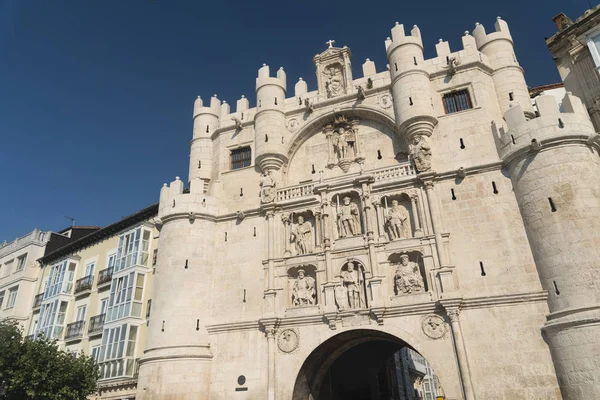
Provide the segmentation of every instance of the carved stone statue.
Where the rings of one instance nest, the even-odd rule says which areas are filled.
[[[314,305],[316,301],[315,279],[309,276],[305,276],[305,271],[302,269],[298,269],[298,277],[295,279],[292,291],[292,302],[293,306],[297,306]]]
[[[350,309],[354,309],[362,307],[363,302],[361,295],[361,291],[360,287],[362,283],[361,271],[355,269],[355,265],[353,261],[348,263],[347,271],[342,271],[341,277],[347,297],[348,305]]]
[[[341,70],[338,67],[332,66],[325,70],[326,80],[325,85],[328,97],[329,98],[335,97],[341,95],[343,92],[344,87],[343,87]]]
[[[269,170],[266,174],[262,174],[260,182],[261,190],[261,201],[264,203],[269,203],[275,201],[275,189],[276,183],[271,170]]]
[[[400,206],[397,200],[392,200],[392,207],[388,211],[386,217],[390,232],[391,232],[392,240],[400,238],[407,238],[407,227],[408,214],[404,207]]]
[[[411,151],[416,167],[419,172],[425,172],[431,168],[431,159],[432,153],[431,148],[425,136],[421,135],[418,135],[413,138],[413,142]]]
[[[357,96],[359,100],[363,100],[366,98],[366,94],[365,90],[362,86],[358,85],[360,86],[356,86],[357,92]]]
[[[337,215],[338,213],[338,226],[339,236],[342,237],[359,235],[361,232],[361,227],[358,206],[353,202],[352,202],[350,197],[344,197],[342,206],[338,206]]]
[[[343,127],[339,127],[334,133],[333,140],[334,146],[336,150],[337,155],[340,160],[347,159],[351,159],[356,157],[356,150],[355,146],[356,138],[354,132],[351,130],[347,130]]]
[[[423,281],[418,264],[409,260],[409,255],[403,254],[400,258],[400,263],[395,272],[394,280],[396,295],[406,294],[421,293],[425,291],[424,281]]]
[[[292,241],[296,241],[295,242],[297,253],[299,255],[311,253],[313,252],[313,232],[312,225],[301,216],[298,216],[298,222],[294,229],[292,233]]]

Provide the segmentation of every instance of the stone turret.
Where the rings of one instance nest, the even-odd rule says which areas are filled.
[[[391,78],[391,89],[394,101],[394,107],[396,118],[396,123],[400,131],[409,141],[414,137],[420,135],[431,136],[437,123],[433,110],[432,91],[430,81],[430,77],[425,67],[423,51],[423,45],[419,28],[415,24],[410,35],[406,36],[403,25],[396,23],[391,32],[393,37],[386,40],[386,46]]]
[[[523,70],[518,63],[514,50],[514,44],[507,23],[498,16],[495,25],[495,32],[487,34],[483,25],[477,23],[473,33],[479,51],[486,55],[493,70],[492,75],[500,107],[501,113],[505,113],[508,109],[511,102],[519,103],[525,113],[530,117],[534,115],[530,99],[528,88],[524,77]]]
[[[286,133],[284,107],[286,92],[286,74],[282,67],[277,72],[276,77],[270,77],[269,65],[264,64],[259,70],[256,85],[257,104],[254,122],[255,130],[255,157],[256,163],[264,173],[270,170],[279,170],[283,164],[287,162],[285,131]]]
[[[152,321],[148,327],[147,349],[140,363],[137,398],[142,399],[188,398],[209,399],[211,361],[212,357],[208,332],[205,327],[210,316],[210,308],[206,306],[211,303],[212,282],[215,254],[214,236],[217,200],[201,193],[183,193],[183,182],[177,178],[169,186],[165,185],[161,190],[157,225],[160,229],[160,250],[157,256],[157,267],[152,306]]]
[[[195,192],[203,193],[205,187],[211,181],[213,158],[211,134],[219,127],[219,116],[221,113],[221,103],[215,94],[211,99],[209,107],[204,107],[202,100],[199,95],[194,104],[193,123],[193,138],[191,142],[190,156],[189,177],[190,189]]]
[[[539,117],[527,121],[522,105],[514,105],[505,114],[508,131],[501,130],[496,142],[499,154],[508,168],[542,285],[548,292],[549,315],[543,330],[552,354],[563,397],[569,399],[600,398],[600,376],[597,369],[600,364],[598,341],[600,334],[600,212],[600,162],[597,138],[584,106],[578,98],[568,93],[562,103],[566,112],[561,113],[553,96],[540,96],[536,100]]]

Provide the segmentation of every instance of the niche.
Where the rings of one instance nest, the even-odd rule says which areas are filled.
[[[335,297],[337,306],[340,311],[357,309],[368,308],[369,300],[366,296],[365,268],[362,264],[356,260],[350,260],[342,266],[340,273],[340,285],[335,287]]]
[[[337,234],[337,238],[347,238],[362,235],[364,231],[363,226],[363,221],[365,221],[364,210],[362,202],[358,193],[352,190],[351,192],[341,193],[332,196],[331,201],[333,205],[336,218],[334,223],[336,227]]]
[[[317,291],[316,266],[312,265],[301,265],[289,268],[287,272],[288,286],[287,284],[288,291],[289,307],[308,307],[318,305]]]
[[[408,251],[410,252],[394,253],[387,257],[391,268],[390,272],[392,275],[391,283],[393,288],[393,292],[396,296],[400,296],[425,293],[429,291],[429,286],[427,280],[425,279],[426,275],[421,252],[416,251]]]
[[[383,196],[381,200],[379,209],[381,210],[380,221],[382,221],[385,234],[390,241],[405,239],[414,237],[415,217],[417,219],[416,210],[412,210],[412,205],[409,196],[405,193]]]

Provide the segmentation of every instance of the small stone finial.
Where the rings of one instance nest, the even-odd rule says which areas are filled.
[[[301,77],[299,77],[299,81],[303,81],[303,78]]]
[[[328,46],[328,48],[332,48],[334,43],[335,43],[335,40],[330,40],[332,39],[328,40],[329,41],[325,42]]]
[[[502,18],[499,16],[496,17],[497,20],[501,20]]]
[[[417,28],[419,27],[415,24],[414,26],[413,24],[413,28]]]
[[[266,63],[263,63],[262,65],[263,67],[267,66]]]
[[[279,70],[284,70],[284,68],[282,67],[280,67]]]
[[[227,101],[223,100],[222,104],[227,104]]]
[[[469,36],[469,32],[467,29],[464,33],[464,36]]]
[[[475,26],[479,26],[480,24],[481,23],[477,22],[476,21]]]
[[[217,96],[217,94],[213,94],[213,97],[216,98]]]
[[[398,26],[399,24],[399,23],[397,20],[395,23],[395,26]]]
[[[244,99],[245,97],[245,95],[241,95],[241,98]]]
[[[391,40],[391,38],[390,37],[386,37],[386,40]]]
[[[168,186],[167,183],[163,183],[163,187],[167,187]]]
[[[367,63],[368,61],[372,61],[368,58],[366,58]]]
[[[175,178],[176,181],[179,181],[180,179],[179,175],[178,177],[177,175]]]
[[[438,43],[442,43],[443,41],[443,40],[441,37],[438,41]]]
[[[199,99],[202,97],[199,95],[196,97]]]

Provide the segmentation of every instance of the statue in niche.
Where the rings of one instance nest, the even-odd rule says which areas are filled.
[[[356,147],[355,149],[356,136],[353,130],[349,129],[350,130],[345,129],[342,125],[334,131],[333,142],[337,155],[340,160],[347,159],[352,159],[356,157]]]
[[[276,183],[273,177],[273,171],[269,170],[266,174],[262,174],[260,182],[261,192],[260,191],[261,197],[261,201],[264,203],[269,203],[275,201],[275,189]]]
[[[305,275],[305,269],[298,269],[298,277],[295,279],[292,291],[292,304],[296,307],[301,306],[314,305],[316,301],[315,279],[313,277]]]
[[[298,255],[308,254],[313,252],[313,228],[309,221],[305,221],[303,216],[298,216],[298,222],[292,232],[292,241],[294,241]]]
[[[406,294],[423,293],[425,289],[424,281],[421,275],[418,264],[409,260],[409,256],[406,254],[400,255],[400,263],[397,267],[394,277],[395,291],[397,295]]]
[[[418,135],[413,138],[413,143],[411,147],[411,153],[415,163],[418,172],[423,172],[428,171],[431,167],[431,158],[432,154],[431,147],[426,137],[422,135]]]
[[[386,216],[389,229],[391,233],[391,240],[408,237],[407,233],[408,229],[407,221],[409,216],[407,212],[404,207],[400,206],[398,200],[392,200],[392,206],[387,212],[387,216]]]
[[[338,232],[340,237],[354,236],[361,234],[361,229],[358,206],[353,202],[352,202],[350,197],[347,196],[343,198],[343,204],[340,206],[338,201],[337,209],[338,223]]]
[[[362,307],[363,303],[361,287],[362,283],[362,275],[360,270],[355,270],[355,262],[349,261],[347,267],[347,271],[342,271],[341,275],[342,281],[346,295],[347,299],[347,304],[350,309],[354,309]]]
[[[324,73],[326,77],[325,86],[327,93],[328,98],[336,97],[342,94],[344,89],[342,81],[342,73],[340,68],[335,66],[331,66],[326,68]]]

